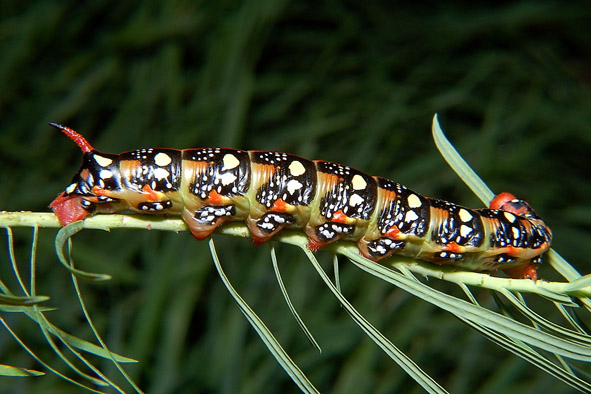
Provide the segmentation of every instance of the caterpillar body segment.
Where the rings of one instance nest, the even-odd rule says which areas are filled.
[[[260,244],[270,239],[284,228],[300,229],[308,235],[310,249],[315,250],[340,239],[356,242],[362,255],[374,261],[396,254],[439,264],[455,266],[475,271],[492,271],[501,269],[513,277],[537,279],[536,270],[541,254],[549,248],[552,234],[545,222],[536,215],[527,202],[517,199],[508,193],[502,193],[493,200],[489,209],[469,209],[446,201],[424,197],[400,184],[381,177],[373,177],[344,165],[323,161],[311,161],[291,154],[267,151],[248,151],[221,148],[177,149],[149,148],[118,154],[108,154],[97,151],[79,134],[63,125],[50,124],[59,128],[77,143],[84,152],[83,164],[69,186],[49,205],[64,226],[94,213],[111,213],[125,210],[148,214],[181,215],[195,238],[203,240],[226,221],[244,221],[249,228],[253,242]]]

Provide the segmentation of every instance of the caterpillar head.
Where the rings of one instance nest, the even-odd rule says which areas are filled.
[[[64,226],[73,222],[81,220],[97,211],[104,212],[113,212],[119,210],[119,199],[109,197],[108,189],[117,189],[119,184],[118,155],[105,154],[97,151],[79,134],[70,128],[54,123],[49,124],[59,129],[76,142],[84,153],[83,163],[79,170],[73,178],[70,184],[49,206],[57,217],[60,222]]]
[[[544,239],[546,249],[548,247],[552,239],[552,232],[546,223],[540,218],[526,201],[518,199],[510,193],[504,192],[495,196],[495,197],[490,203],[490,209],[496,209],[503,210],[525,218],[536,225],[541,237]]]
[[[510,212],[514,214],[528,218],[539,218],[531,207],[526,201],[518,199],[510,193],[504,192],[499,194],[491,201],[490,206],[491,209],[498,209]]]

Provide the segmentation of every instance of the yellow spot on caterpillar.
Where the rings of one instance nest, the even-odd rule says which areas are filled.
[[[467,210],[462,208],[462,209],[459,210],[459,218],[460,218],[462,222],[469,222],[473,217]]]
[[[509,222],[514,223],[516,219],[516,216],[509,212],[506,212],[505,210],[504,215],[505,217]]]
[[[229,170],[237,167],[240,165],[240,161],[232,154],[226,154],[223,158],[223,169]]]
[[[367,184],[363,177],[361,175],[357,174],[353,176],[352,181],[352,185],[354,190],[362,190],[366,188]]]
[[[288,166],[291,175],[294,176],[299,176],[305,173],[305,168],[302,164],[302,163],[296,160],[295,160]]]
[[[421,207],[422,203],[419,197],[415,194],[410,194],[407,199],[408,206],[411,208],[417,208]]]
[[[161,167],[169,165],[172,161],[172,159],[168,154],[161,152],[154,157],[154,160],[155,164]]]
[[[110,159],[96,154],[93,156],[95,160],[101,167],[106,167],[113,163],[112,159]]]

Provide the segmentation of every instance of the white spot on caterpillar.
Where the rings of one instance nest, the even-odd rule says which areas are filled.
[[[289,193],[292,194],[297,190],[301,189],[303,186],[303,184],[297,180],[293,179],[289,181],[288,182],[286,186]]]
[[[514,227],[512,227],[512,230],[514,239],[518,239],[520,235],[520,230],[518,228]]]
[[[466,225],[461,225],[460,230],[460,234],[462,237],[466,237],[473,231],[472,228]]]
[[[408,223],[418,219],[420,217],[413,211],[408,211],[405,216],[405,221]]]
[[[230,173],[225,173],[220,176],[221,179],[220,179],[223,186],[226,186],[234,182],[237,178],[234,174]]]
[[[104,169],[100,171],[99,174],[100,179],[107,179],[113,177],[113,173],[109,170]]]
[[[70,194],[75,190],[77,185],[73,183],[74,184],[70,184],[66,189],[66,193]]]
[[[112,159],[111,159],[98,155],[95,154],[93,157],[98,164],[102,167],[106,167],[113,163]]]
[[[157,168],[155,169],[154,169],[153,173],[156,178],[156,179],[161,180],[166,178],[169,176],[169,172],[166,170],[162,168]]]
[[[349,200],[349,205],[352,206],[356,206],[362,204],[364,200],[363,199],[359,194],[353,194]]]
[[[385,254],[387,252],[386,248],[382,245],[378,245],[375,249],[375,252],[381,255]]]
[[[299,176],[305,173],[305,168],[300,161],[294,160],[289,166],[288,168],[292,176]]]
[[[516,219],[516,216],[509,212],[506,212],[505,210],[504,215],[505,217],[509,222],[514,223]]]
[[[352,185],[354,190],[362,190],[366,188],[367,184],[363,177],[361,175],[357,174],[353,176],[352,181]]]
[[[408,206],[411,208],[417,208],[421,207],[422,204],[420,198],[415,194],[410,194],[407,199]]]
[[[462,222],[468,222],[474,217],[465,209],[463,208],[459,210],[459,218],[460,218]]]
[[[223,169],[229,170],[237,167],[240,165],[240,161],[232,154],[226,154],[223,158]]]
[[[168,154],[161,152],[154,157],[154,161],[157,166],[163,167],[169,165],[172,161],[172,159]]]
[[[264,222],[266,223],[258,224],[259,228],[260,227],[267,230],[273,230],[275,226],[273,225],[275,224]]]

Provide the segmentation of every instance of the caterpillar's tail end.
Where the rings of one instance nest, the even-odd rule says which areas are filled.
[[[65,196],[65,193],[62,193],[49,205],[63,227],[64,226],[77,221],[82,220],[90,213],[82,207],[80,203],[81,197],[79,196]]]

